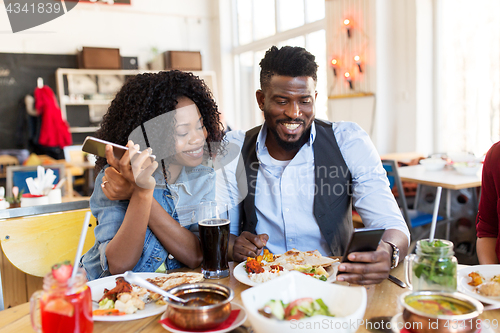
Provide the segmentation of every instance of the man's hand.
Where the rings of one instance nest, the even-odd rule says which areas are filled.
[[[337,276],[337,280],[362,285],[377,284],[388,278],[391,265],[392,247],[388,244],[384,242],[381,242],[376,251],[368,252],[354,252],[348,255],[348,259],[354,263],[341,263],[339,267],[339,273],[343,272]]]
[[[265,234],[256,235],[246,231],[244,231],[235,239],[232,252],[233,260],[241,262],[247,259],[247,257],[255,257],[261,253],[263,248],[266,244],[269,239],[269,235]]]

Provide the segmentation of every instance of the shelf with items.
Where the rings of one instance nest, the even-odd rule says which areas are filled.
[[[128,77],[144,73],[157,73],[157,70],[108,70],[76,69],[58,68],[56,72],[57,95],[59,100],[62,117],[70,123],[70,133],[94,133],[99,127],[98,125],[102,119],[115,95],[123,85]],[[217,93],[215,72],[211,71],[193,71],[192,73],[203,79],[212,91],[214,97],[217,101]]]
[[[100,128],[97,126],[95,127],[70,127],[70,132],[73,133],[88,133],[97,131]]]
[[[62,116],[66,121],[68,118],[68,113],[67,106],[79,106],[83,105],[89,106],[93,105],[100,106],[105,106],[109,105],[114,95],[121,87],[125,81],[126,77],[136,75],[146,71],[134,70],[102,70],[80,69],[74,69],[58,68],[56,72],[57,94],[59,99]]]
[[[66,107],[67,106],[74,105],[108,105],[110,104],[112,100],[84,100],[82,101],[75,101],[65,102]],[[68,97],[69,99],[69,95],[64,97]]]

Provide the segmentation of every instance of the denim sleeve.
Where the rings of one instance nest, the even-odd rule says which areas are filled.
[[[90,200],[90,208],[98,223],[94,231],[96,240],[94,246],[80,259],[80,265],[84,267],[86,271],[88,280],[91,280],[110,275],[106,255],[106,247],[116,234],[121,226],[123,222],[128,206],[129,200],[117,201],[109,200],[105,195],[101,187],[104,169],[98,175],[95,182],[95,188]],[[133,269],[134,272],[154,272],[165,260],[168,254],[159,241],[148,227],[147,229],[141,256]],[[155,199],[162,190],[155,189],[156,194]]]
[[[90,199],[90,205],[91,211],[98,223],[94,230],[96,241],[93,247],[86,253],[82,259],[82,263],[86,270],[89,278],[97,278],[102,276],[108,272],[108,265],[105,252],[107,246],[111,239],[115,236],[123,221],[128,205],[128,201],[112,201],[107,198],[102,190],[101,184],[104,173],[104,168],[96,178],[94,191]]]

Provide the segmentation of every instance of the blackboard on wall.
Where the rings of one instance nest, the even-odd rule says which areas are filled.
[[[56,83],[55,72],[57,68],[77,68],[77,59],[76,55],[23,54],[15,53],[0,53],[0,149],[27,148],[23,146],[23,142],[16,142],[16,131],[18,127],[19,112],[24,112],[20,107],[20,103],[24,103],[24,97],[28,94],[33,95],[37,84],[37,78],[40,77],[44,79],[44,84],[49,86],[56,93]]]
[[[28,148],[25,141],[19,140],[16,136],[16,131],[18,131],[19,113],[24,111],[24,97],[28,94],[33,95],[37,84],[37,78],[40,77],[44,79],[44,84],[49,86],[53,90],[57,98],[56,80],[55,73],[57,68],[77,68],[77,58],[76,54],[61,55],[41,54],[11,53],[0,53],[0,149]],[[71,108],[67,108],[69,126],[89,126],[90,122],[88,112],[88,107],[84,106],[71,106]],[[137,69],[137,57],[122,57],[122,69]],[[73,144],[82,144],[86,136],[93,133],[72,133]]]

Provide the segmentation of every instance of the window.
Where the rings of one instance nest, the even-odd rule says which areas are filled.
[[[316,117],[326,119],[327,109],[326,67],[325,14],[325,0],[233,0],[234,20],[235,31],[232,50],[234,79],[234,87],[228,87],[234,89],[234,100],[235,110],[232,119],[234,123],[230,124],[233,128],[246,130],[263,122],[263,116],[255,100],[255,91],[260,88],[259,76],[260,72],[259,63],[265,53],[273,44],[279,47],[287,45],[304,47],[316,57],[316,61],[319,66],[318,71]],[[228,63],[222,66],[230,66]]]
[[[302,26],[305,22],[304,0],[277,0],[277,7],[279,8],[278,15],[278,23],[279,31],[284,31]]]
[[[435,67],[439,78],[437,103],[440,116],[438,122],[439,149],[444,152],[451,151],[463,151],[472,152],[479,156],[486,152],[492,144],[500,139],[500,15],[500,2],[496,0],[484,0],[471,5],[470,1],[462,0],[443,0],[438,10],[437,49],[438,62]]]

